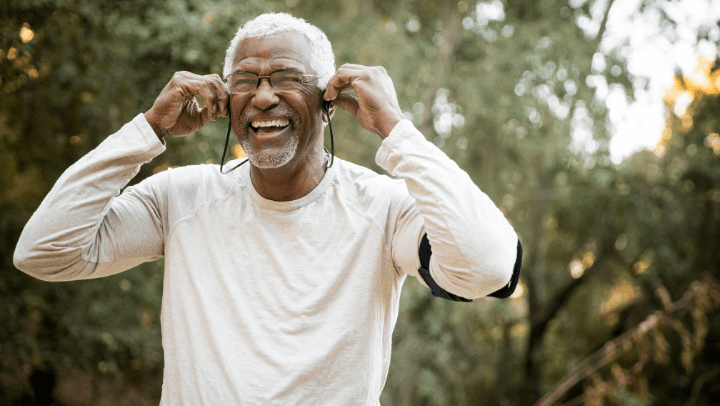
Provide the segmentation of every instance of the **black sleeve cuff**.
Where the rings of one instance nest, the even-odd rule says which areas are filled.
[[[472,302],[472,300],[458,296],[446,291],[437,284],[432,277],[429,271],[429,264],[432,253],[430,244],[426,233],[422,239],[418,250],[421,266],[418,271],[426,284],[431,290],[432,295],[438,297],[448,300],[464,302]],[[522,245],[518,238],[517,255],[516,260],[511,278],[508,285],[495,292],[488,295],[489,296],[499,298],[506,298],[512,295],[516,288],[518,282],[522,259]]]
[[[493,293],[488,295],[489,296],[503,299],[507,298],[513,294],[517,286],[519,278],[521,265],[522,261],[522,246],[520,241],[518,238],[517,254],[516,261],[513,269],[513,273],[509,282],[508,285]]]

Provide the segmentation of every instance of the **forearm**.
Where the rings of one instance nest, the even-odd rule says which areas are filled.
[[[469,176],[441,151],[428,141],[407,121],[402,121],[383,143],[376,158],[377,163],[394,175],[405,179],[409,193],[415,200],[415,206],[422,219],[432,247],[430,270],[434,280],[447,291],[466,298],[480,297],[493,292],[507,284],[510,279],[517,254],[518,237],[499,209],[472,181]]]
[[[113,245],[117,245],[118,231],[114,224],[107,223],[105,216],[116,217],[118,207],[113,207],[112,203],[120,191],[137,173],[142,165],[165,149],[143,118],[139,116],[109,137],[100,145],[66,170],[43,201],[24,228],[15,251],[14,260],[16,267],[39,279],[58,281],[96,277],[118,272],[145,260],[153,252],[139,246],[142,233],[154,231],[145,229],[143,225],[137,226],[138,241],[125,248],[122,255],[116,255]]]

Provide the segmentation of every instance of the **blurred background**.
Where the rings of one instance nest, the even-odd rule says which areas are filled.
[[[13,268],[12,253],[23,226],[62,171],[135,116],[147,110],[176,70],[221,74],[226,48],[239,25],[265,11],[286,11],[324,29],[334,46],[338,62],[385,66],[394,81],[403,111],[427,137],[459,163],[504,212],[519,234],[525,250],[520,286],[512,298],[453,303],[434,298],[411,277],[405,284],[389,376],[380,402],[385,405],[719,405],[720,393],[720,63],[716,56],[720,37],[720,2],[716,0],[335,0],[242,0],[3,0],[0,11],[0,405],[157,405],[161,388],[163,359],[159,322],[163,267],[161,260],[106,279],[53,284],[38,281]],[[220,161],[227,122],[224,118],[185,138],[168,140],[168,150],[144,167],[134,182],[172,166]],[[337,156],[379,170],[373,159],[381,139],[363,132],[349,113],[339,111],[333,122]]]

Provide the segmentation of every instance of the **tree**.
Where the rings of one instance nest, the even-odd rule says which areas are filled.
[[[718,187],[718,155],[720,151],[719,125],[716,114],[720,93],[718,82],[720,71],[711,71],[712,62],[701,58],[694,73],[676,78],[674,86],[666,92],[667,117],[664,136],[654,150],[639,153],[621,165],[614,180],[615,197],[607,205],[618,221],[617,234],[610,235],[613,286],[600,309],[610,330],[609,339],[565,377],[560,385],[544,397],[537,405],[549,405],[564,399],[570,404],[601,404],[605,400],[615,404],[716,404],[720,395],[717,386],[712,383],[719,371],[716,343],[719,331],[720,289],[718,267],[718,226],[720,213]],[[583,390],[575,386],[582,382]]]
[[[82,375],[96,384],[87,403],[119,399],[134,388],[137,402],[158,403],[162,360],[158,322],[162,264],[149,264],[107,279],[66,284],[44,284],[15,271],[10,259],[22,226],[63,170],[130,119],[147,109],[176,70],[220,74],[227,44],[238,25],[263,11],[289,11],[324,29],[333,44],[338,62],[384,66],[393,78],[403,110],[427,138],[447,152],[504,211],[521,237],[525,251],[520,288],[512,300],[481,299],[472,304],[445,302],[434,298],[414,280],[408,280],[402,297],[390,373],[381,400],[383,404],[532,404],[595,353],[638,326],[666,304],[656,293],[664,285],[671,303],[678,303],[703,271],[717,278],[718,199],[717,172],[717,93],[695,98],[688,111],[693,125],[682,127],[688,119],[670,117],[663,157],[645,151],[617,167],[609,161],[607,111],[600,89],[613,86],[632,97],[632,84],[621,52],[599,48],[614,1],[519,0],[459,1],[342,0],[330,3],[304,0],[233,2],[225,0],[137,0],[120,4],[88,0],[72,6],[62,0],[5,1],[0,24],[0,158],[6,163],[0,181],[0,225],[3,234],[0,302],[1,372],[16,379],[16,386],[0,384],[0,399],[46,394],[54,378],[60,390],[68,376]],[[647,402],[653,392],[664,401],[677,376],[684,394],[699,404],[717,403],[712,382],[717,348],[711,345],[690,346],[692,372],[686,371],[681,330],[661,324],[647,334],[656,341],[640,341],[616,363],[625,376],[643,352],[665,341],[673,374],[665,376],[666,365],[646,361],[641,371],[648,379],[605,386],[622,389],[614,403]],[[227,122],[221,120],[188,137],[168,141],[168,151],[143,168],[136,181],[170,166],[219,161]],[[333,119],[337,156],[377,169],[373,159],[381,140],[362,131],[350,115],[340,110]],[[688,301],[675,317],[693,337],[702,337],[703,316],[707,319],[705,343],[718,342],[717,312]],[[597,392],[617,369],[613,363],[595,369],[596,375],[567,389],[561,401]]]
[[[23,225],[63,170],[134,116],[148,108],[175,71],[184,69],[201,73],[220,72],[227,42],[243,19],[258,13],[260,3],[219,1],[200,4],[182,0],[164,2],[151,0],[119,3],[87,1],[75,6],[64,1],[44,0],[29,3],[22,1],[5,1],[0,22],[0,66],[2,102],[0,109],[0,153],[5,164],[2,175],[1,222],[3,236],[0,287],[2,308],[0,336],[3,374],[10,374],[18,383],[14,386],[0,386],[0,398],[10,400],[50,393],[54,382],[61,386],[68,371],[84,371],[88,374],[136,385],[147,398],[157,401],[162,375],[162,353],[158,321],[162,288],[162,263],[147,264],[134,271],[102,280],[61,284],[40,283],[14,269],[11,256]],[[210,127],[186,139],[169,141],[172,151],[145,167],[137,180],[170,165],[219,160],[223,139],[211,134],[223,132],[222,125]],[[120,387],[108,394],[94,389],[89,396],[95,401],[122,392]],[[23,381],[31,375],[47,378],[34,380],[29,390]]]

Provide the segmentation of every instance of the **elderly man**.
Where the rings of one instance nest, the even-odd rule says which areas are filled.
[[[135,118],[64,173],[25,227],[14,256],[17,267],[42,280],[61,281],[101,277],[124,271],[140,263],[165,257],[162,329],[165,364],[161,405],[292,405],[377,405],[389,368],[392,331],[396,322],[401,287],[407,275],[415,276],[438,296],[462,301],[487,295],[508,296],[516,281],[520,258],[518,237],[499,210],[445,154],[431,144],[402,115],[391,80],[383,69],[348,64],[335,71],[331,45],[320,29],[285,14],[265,14],[241,27],[228,49],[224,72],[227,84],[217,75],[175,74],[148,112]],[[118,193],[144,164],[166,149],[162,137],[186,135],[221,116],[229,116],[234,133],[247,153],[249,164],[224,174],[214,165],[191,166],[164,171]],[[340,159],[331,158],[323,149],[323,127],[337,107],[352,112],[364,129],[384,139],[375,161],[398,179],[391,179]],[[200,109],[194,97],[204,98],[205,106]]]

